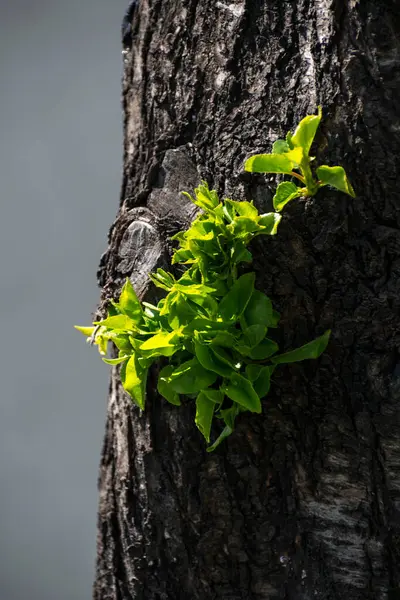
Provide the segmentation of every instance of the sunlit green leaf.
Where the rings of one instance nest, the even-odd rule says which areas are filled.
[[[95,329],[95,327],[90,327],[74,326],[75,329],[81,332],[84,336],[88,337],[92,336],[93,333]]]
[[[93,323],[96,325],[101,325],[109,329],[114,329],[134,331],[136,326],[136,322],[126,315],[117,315],[109,317],[104,320]]]
[[[242,201],[236,201],[229,199],[224,199],[225,204],[228,204],[234,208],[238,215],[252,219],[256,219],[258,216],[258,209],[254,206],[252,202]]]
[[[281,220],[281,215],[277,213],[273,212],[274,213],[266,213],[260,216],[259,221],[259,225],[267,228],[262,231],[263,234],[271,235],[275,235],[277,232],[278,226]]]
[[[179,336],[176,331],[170,332],[161,332],[151,337],[144,342],[140,346],[140,351],[149,351],[154,350],[158,355],[167,356],[172,356],[180,347],[180,340]]]
[[[286,204],[293,199],[301,196],[301,188],[297,187],[294,183],[290,182],[281,182],[277,187],[276,192],[273,198],[273,206],[276,211],[281,211]]]
[[[284,140],[279,139],[274,142],[272,149],[272,153],[275,154],[281,154],[289,152],[290,148],[288,144],[285,140]]]
[[[318,127],[322,117],[322,111],[321,107],[318,107],[318,115],[310,115],[301,120],[296,128],[294,133],[291,137],[291,143],[295,146],[299,146],[303,149],[306,156],[308,156],[310,149],[316,133]]]
[[[327,330],[323,335],[308,343],[294,350],[272,357],[271,361],[276,364],[282,364],[296,362],[308,359],[317,359],[324,351],[328,344],[331,331]]]
[[[137,322],[142,318],[143,311],[139,300],[128,277],[121,291],[119,299],[119,305],[123,312]]]
[[[122,363],[129,359],[129,356],[125,356],[127,355],[121,357],[112,359],[102,358],[103,362],[104,362],[107,364],[113,365],[117,365]]]
[[[139,365],[137,360],[137,356],[133,353],[128,361],[123,364],[120,371],[122,384],[125,390],[131,397],[135,403],[142,409],[144,409],[145,403],[145,393],[147,378],[147,370],[143,370]]]
[[[290,174],[294,166],[293,162],[283,154],[259,154],[253,156],[246,160],[244,167],[245,171],[263,173],[283,173]]]
[[[317,178],[321,181],[323,185],[329,185],[355,198],[355,193],[348,179],[345,171],[342,167],[338,166],[331,167],[324,165],[317,168]]]

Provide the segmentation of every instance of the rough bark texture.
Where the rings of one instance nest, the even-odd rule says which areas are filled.
[[[125,116],[124,167],[121,204],[99,272],[103,303],[118,290],[128,274],[142,298],[148,290],[146,272],[169,261],[168,236],[186,225],[194,213],[179,192],[205,179],[222,194],[238,199],[253,199],[261,210],[270,210],[274,179],[242,174],[243,160],[252,153],[270,150],[272,142],[321,104],[325,115],[314,148],[319,161],[344,166],[356,191],[356,200],[325,188],[314,198],[288,204],[277,237],[258,240],[253,247],[258,287],[270,295],[282,316],[280,335],[283,348],[299,346],[330,327],[333,333],[327,352],[318,360],[280,368],[261,415],[243,415],[233,436],[210,456],[193,422],[193,404],[172,408],[154,393],[156,371],[149,380],[147,410],[141,415],[121,389],[117,370],[113,371],[100,478],[98,557],[94,596],[95,600],[284,600],[394,600],[400,596],[400,199],[396,170],[400,147],[400,14],[398,2],[367,0],[230,0],[143,0],[133,15],[133,44],[124,58],[123,101]]]

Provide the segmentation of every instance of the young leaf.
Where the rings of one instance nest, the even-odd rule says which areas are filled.
[[[236,320],[244,311],[250,299],[254,289],[255,273],[246,273],[237,279],[229,291],[220,302],[219,309],[219,316],[225,321]]]
[[[119,306],[123,313],[127,315],[137,322],[141,320],[143,312],[140,302],[128,277],[121,291],[119,302]]]
[[[211,425],[215,407],[215,403],[209,400],[207,396],[202,392],[200,392],[197,397],[196,402],[196,410],[195,423],[198,428],[205,438],[207,442],[210,442],[210,435]]]
[[[276,211],[281,211],[288,202],[293,199],[302,195],[301,189],[291,182],[281,182],[277,187],[276,192],[273,198],[273,206]]]
[[[275,235],[277,232],[278,226],[281,220],[281,215],[277,213],[265,213],[260,216],[258,224],[266,228],[260,231],[262,234],[271,235]]]
[[[109,317],[101,321],[94,322],[95,325],[101,325],[109,329],[114,329],[134,331],[136,327],[136,323],[131,318],[126,315],[117,315]]]
[[[242,201],[236,201],[229,199],[224,199],[225,204],[228,204],[234,208],[238,215],[252,219],[256,219],[258,216],[258,209],[254,206],[252,202]]]
[[[275,154],[282,154],[286,153],[290,151],[290,148],[288,144],[285,140],[284,140],[279,139],[274,142],[272,149],[272,153]]]
[[[230,426],[226,425],[221,433],[215,442],[210,446],[205,449],[208,453],[212,452],[228,437],[232,434],[233,430]]]
[[[317,168],[317,176],[322,184],[323,185],[329,185],[351,196],[351,197],[355,197],[355,192],[348,179],[345,171],[342,167],[338,166],[331,167],[324,165]]]
[[[206,210],[211,210],[217,206],[219,202],[217,192],[214,190],[210,190],[206,181],[202,181],[202,185],[195,189],[196,199],[194,203],[200,207]]]
[[[129,355],[126,355],[121,357],[112,359],[102,358],[103,362],[104,362],[107,364],[113,365],[117,365],[124,362],[129,359]]]
[[[170,376],[174,370],[174,368],[172,365],[168,365],[162,369],[159,375],[157,387],[158,392],[171,404],[179,406],[181,403],[178,394],[174,390],[170,384]]]
[[[146,356],[171,356],[181,347],[180,338],[175,330],[171,332],[164,332],[158,333],[148,339],[139,346],[140,350],[146,352]],[[147,354],[147,351],[150,351],[150,355]]]
[[[169,378],[169,382],[173,390],[179,394],[190,394],[199,392],[203,389],[208,387],[214,383],[217,378],[217,374],[203,368],[197,359],[194,358],[183,363],[172,372]]]
[[[249,380],[237,373],[233,372],[231,375],[229,380],[225,380],[224,385],[219,389],[232,400],[243,407],[252,412],[261,413],[261,405],[260,400],[251,383]]]
[[[317,359],[324,351],[328,344],[331,331],[327,330],[323,335],[304,345],[299,348],[271,358],[271,362],[275,364],[285,364],[310,359]]]
[[[293,162],[289,158],[282,154],[259,154],[253,156],[246,160],[244,167],[244,170],[249,172],[268,173],[283,173],[290,174],[294,166]]]
[[[132,354],[128,361],[123,364],[120,371],[122,384],[125,390],[131,397],[135,403],[143,410],[145,405],[145,393],[147,377],[147,370],[143,370],[139,365],[135,354]]]
[[[95,329],[95,327],[90,327],[74,326],[75,329],[79,331],[84,335],[87,337],[91,337]]]
[[[317,115],[310,115],[301,120],[296,129],[294,133],[291,137],[290,141],[293,146],[303,148],[305,156],[308,156],[310,149],[316,133],[318,127],[322,117],[322,110],[319,105]]]

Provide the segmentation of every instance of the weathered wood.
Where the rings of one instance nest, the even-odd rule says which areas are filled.
[[[98,556],[94,596],[95,600],[240,600],[395,600],[400,591],[400,201],[396,174],[400,145],[400,10],[396,1],[239,0],[226,3],[213,0],[143,0],[134,14],[132,49],[125,56],[123,99],[125,115],[124,170],[120,211],[113,226],[100,271],[103,305],[129,274],[142,298],[148,291],[145,272],[169,261],[168,236],[185,226],[193,216],[192,208],[178,192],[192,189],[203,177],[221,193],[236,199],[253,199],[259,208],[270,210],[274,180],[242,173],[243,160],[252,153],[270,150],[272,142],[321,104],[325,114],[315,146],[317,161],[344,165],[358,195],[355,200],[325,188],[316,197],[288,205],[277,237],[257,240],[253,247],[258,287],[270,295],[282,316],[280,332],[282,347],[296,347],[331,327],[333,334],[328,350],[319,360],[283,367],[277,372],[271,394],[263,402],[263,416],[243,414],[234,433],[215,454],[208,455],[193,422],[193,405],[174,408],[155,395],[156,371],[150,375],[147,410],[141,414],[128,400],[113,369],[100,477]]]

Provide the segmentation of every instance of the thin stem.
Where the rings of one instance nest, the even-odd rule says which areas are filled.
[[[298,179],[304,184],[305,184],[305,178],[302,176],[293,171],[289,173],[291,174],[290,175],[297,178]]]

